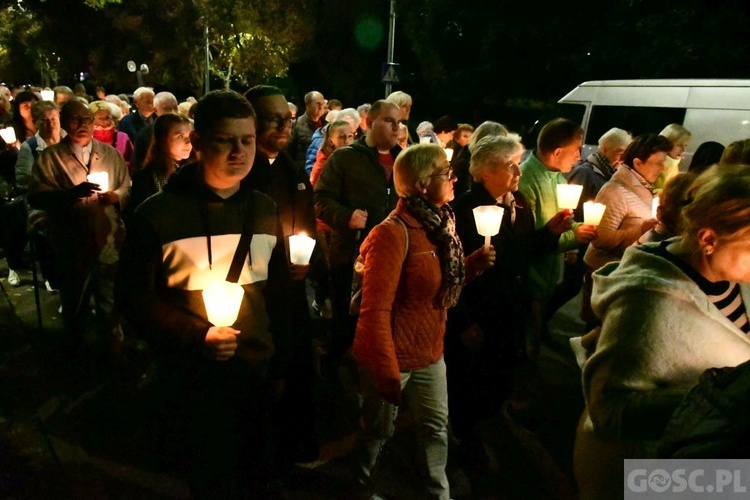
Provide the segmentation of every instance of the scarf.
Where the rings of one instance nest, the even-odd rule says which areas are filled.
[[[654,185],[646,180],[643,176],[632,167],[628,167],[631,171],[635,177],[641,184],[644,187],[654,196],[658,194]]]
[[[446,202],[440,209],[420,196],[411,196],[404,199],[406,204],[419,222],[424,226],[427,232],[428,239],[437,246],[438,256],[441,265],[442,277],[441,288],[437,298],[439,305],[448,309],[456,305],[463,286],[465,275],[463,248],[455,230],[455,216],[451,208]]]
[[[95,139],[108,145],[114,145],[115,136],[117,132],[115,128],[113,127],[107,129],[96,127],[94,127],[93,135],[94,139]]]
[[[612,166],[607,158],[599,151],[597,151],[591,155],[588,161],[593,164],[600,169],[607,179],[610,179],[614,174],[616,170]]]
[[[515,223],[516,213],[516,205],[515,198],[510,191],[504,195],[501,200],[498,201],[497,205],[503,207],[506,213],[510,213],[511,224]]]

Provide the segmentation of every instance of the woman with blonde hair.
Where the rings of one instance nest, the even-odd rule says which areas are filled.
[[[684,226],[680,237],[628,248],[621,261],[608,264],[594,274],[592,308],[602,322],[595,350],[583,367],[583,388],[587,406],[580,423],[576,440],[574,461],[581,499],[618,497],[622,495],[623,458],[656,458],[655,451],[669,418],[684,396],[698,381],[703,371],[715,367],[734,367],[750,359],[750,322],[748,318],[750,284],[750,166],[714,166],[696,178],[689,191],[682,214]]]
[[[396,209],[380,224],[371,231],[361,246],[364,268],[361,308],[352,351],[360,370],[363,400],[362,415],[363,428],[357,450],[357,479],[365,488],[369,485],[380,450],[392,433],[398,407],[405,400],[415,417],[419,444],[427,473],[425,494],[433,498],[449,499],[449,486],[445,471],[448,448],[448,401],[443,346],[447,310],[456,304],[466,279],[477,275],[494,264],[494,253],[480,248],[465,260],[461,243],[455,231],[455,218],[448,202],[453,199],[454,175],[443,149],[433,144],[416,144],[401,152],[395,161],[394,180],[399,199]]]
[[[655,183],[655,187],[659,190],[663,188],[667,181],[679,173],[679,165],[689,144],[689,142],[692,136],[691,132],[681,125],[674,123],[668,125],[661,131],[659,135],[669,140],[672,144],[672,148],[666,159],[664,172]]]
[[[131,166],[134,148],[127,134],[118,130],[117,125],[122,116],[121,108],[108,101],[100,100],[90,103],[89,108],[94,117],[94,126],[93,137],[97,140],[113,147],[122,155],[131,174]]]

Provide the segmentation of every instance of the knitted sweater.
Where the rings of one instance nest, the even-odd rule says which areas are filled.
[[[549,171],[533,152],[520,166],[522,173],[518,190],[525,197],[534,217],[536,229],[541,228],[560,210],[557,203],[556,185],[568,183],[560,172]],[[561,273],[562,257],[558,254],[548,254],[535,259],[530,270],[530,274],[534,289],[534,295],[538,298],[550,297],[557,283]],[[558,252],[565,252],[577,248],[573,230],[568,230],[559,237]],[[574,222],[574,227],[581,225]]]

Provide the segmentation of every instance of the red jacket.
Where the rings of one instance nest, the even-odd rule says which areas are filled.
[[[399,200],[396,209],[391,213],[398,215],[409,229],[409,251],[404,262],[406,237],[403,226],[396,220],[388,218],[373,229],[363,243],[361,249],[365,264],[360,313],[353,346],[353,355],[361,367],[374,376],[380,392],[389,400],[398,399],[400,392],[400,373],[424,368],[438,361],[442,355],[447,310],[436,302],[442,279],[441,268],[435,245],[428,240],[426,230],[408,209],[403,200]]]

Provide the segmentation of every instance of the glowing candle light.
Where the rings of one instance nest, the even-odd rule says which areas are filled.
[[[583,204],[584,218],[584,224],[592,225],[597,226],[599,225],[603,216],[606,206],[602,204],[589,201]]]
[[[17,139],[14,129],[11,127],[0,129],[0,137],[5,141],[6,145],[10,145],[15,143]]]
[[[577,208],[580,197],[582,192],[583,186],[574,184],[557,184],[557,197],[558,207],[561,209],[568,209],[572,210]]]
[[[454,150],[451,148],[445,148],[444,150],[448,161],[451,161],[453,156]]]
[[[501,225],[504,212],[504,208],[494,205],[488,206],[480,206],[473,209],[473,212],[478,233],[486,238],[484,245],[486,249],[489,249],[491,236],[498,234]]]
[[[40,93],[43,101],[54,101],[54,91],[52,90],[41,90]]]
[[[92,172],[87,175],[88,182],[98,184],[102,192],[105,192],[109,191],[109,177],[107,172]]]
[[[244,293],[242,286],[236,283],[232,283],[225,281],[218,281],[205,288],[202,292],[204,303],[209,321],[214,325],[219,327],[233,325],[237,318]]]
[[[309,237],[303,232],[298,235],[291,235],[289,239],[290,253],[290,260],[292,264],[301,265],[307,265],[309,262],[316,242],[313,238]]]
[[[660,203],[660,199],[659,196],[655,196],[652,201],[652,218],[657,218],[657,210]]]

